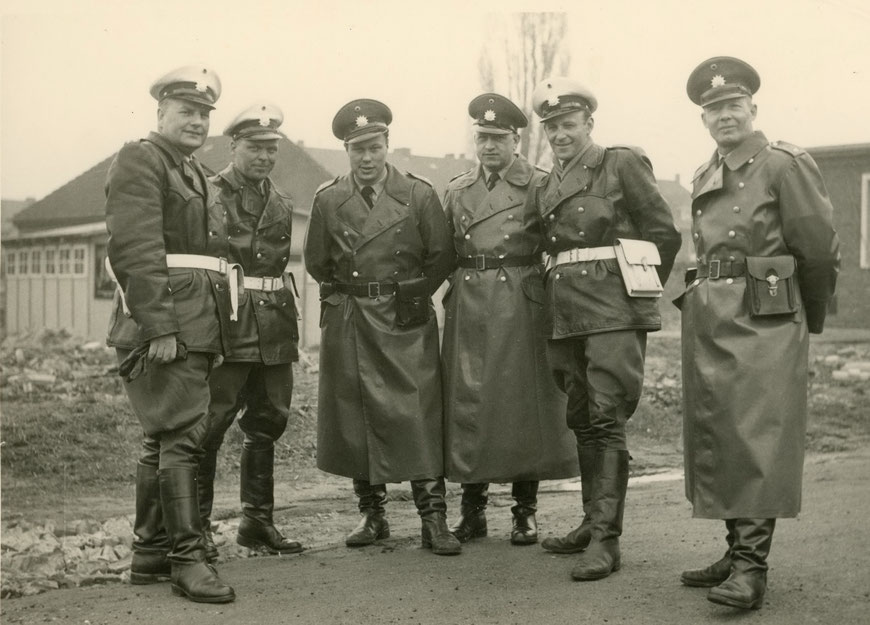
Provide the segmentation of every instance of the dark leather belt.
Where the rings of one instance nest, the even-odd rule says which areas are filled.
[[[481,254],[470,257],[461,257],[458,261],[458,265],[463,268],[468,268],[481,270],[492,269],[500,267],[529,266],[538,264],[542,262],[540,255],[512,256],[502,258],[494,257],[488,257]]]
[[[745,275],[745,263],[742,261],[724,261],[714,260],[704,264],[700,264],[697,268],[696,278],[703,278],[714,279],[739,277]]]
[[[331,289],[337,292],[357,296],[366,296],[374,299],[383,295],[390,295],[398,292],[398,283],[394,282],[371,282],[359,284],[349,283],[328,283],[324,282],[322,286],[325,289]]]

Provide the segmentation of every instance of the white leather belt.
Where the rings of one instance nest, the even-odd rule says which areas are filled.
[[[596,247],[592,248],[576,248],[557,253],[553,266],[571,263],[608,259],[615,259],[616,255],[613,247]]]
[[[257,290],[267,292],[271,292],[279,290],[284,287],[283,279],[279,277],[264,277],[244,276],[243,283],[245,289]]]
[[[203,255],[185,254],[166,254],[166,263],[168,268],[184,268],[209,270],[228,276],[228,285],[230,293],[231,307],[230,321],[238,321],[238,307],[239,293],[244,280],[242,266],[236,263],[229,263],[226,259]],[[128,316],[131,314],[126,302],[125,297],[112,268],[108,257],[105,258],[105,266],[109,275],[116,284],[124,313]]]

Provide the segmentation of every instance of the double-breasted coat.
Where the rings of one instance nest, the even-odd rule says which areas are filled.
[[[304,247],[306,268],[317,282],[365,285],[370,282],[403,282],[422,277],[428,278],[428,322],[410,327],[398,327],[396,320],[396,295],[388,294],[373,297],[334,292],[322,298],[317,466],[327,472],[377,483],[430,478],[443,475],[443,419],[438,329],[430,296],[454,268],[455,253],[444,213],[434,189],[427,182],[388,166],[383,190],[370,210],[349,173],[321,187],[315,195]]]
[[[720,519],[794,517],[800,510],[807,407],[808,332],[821,332],[827,304],[835,288],[838,265],[838,238],[832,226],[832,207],[816,164],[804,150],[783,142],[769,143],[763,134],[756,131],[719,163],[717,154],[697,170],[693,182],[693,237],[700,267],[717,260],[724,266],[745,263],[746,257],[794,255],[801,306],[795,315],[750,318],[745,300],[746,277],[697,278],[677,301],[682,310],[685,488],[696,517]]]
[[[455,247],[460,258],[498,258],[535,257],[524,265],[489,268],[457,267],[444,297],[445,317],[442,357],[444,380],[446,475],[450,480],[464,483],[568,478],[579,474],[574,437],[565,422],[566,397],[556,386],[547,364],[544,310],[543,224],[528,189],[546,175],[519,155],[492,191],[488,191],[479,166],[451,180],[446,191],[445,207]]]
[[[226,243],[221,246],[227,248],[228,261],[242,265],[245,276],[282,279],[284,287],[273,292],[247,288],[239,297],[238,321],[229,326],[229,343],[225,360],[229,362],[254,362],[269,365],[290,363],[298,360],[298,335],[297,310],[289,279],[285,274],[290,252],[292,228],[292,204],[290,198],[274,185],[270,179],[266,179],[266,199],[263,207],[263,200],[232,164],[210,179],[220,192],[221,202],[226,212]],[[211,232],[209,240],[215,240],[216,234]]]

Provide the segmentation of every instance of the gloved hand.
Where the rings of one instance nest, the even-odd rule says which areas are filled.
[[[131,382],[147,371],[149,361],[148,356],[151,343],[146,342],[132,350],[124,360],[119,364],[118,373],[126,382]],[[186,346],[182,341],[176,341],[176,351],[174,360],[185,360],[188,354]]]

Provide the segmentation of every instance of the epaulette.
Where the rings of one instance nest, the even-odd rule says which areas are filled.
[[[543,168],[537,165],[532,166],[538,171],[544,174],[549,175],[551,172],[551,170]]]
[[[452,177],[448,182],[449,183],[454,181],[461,177],[471,173],[476,168],[472,168],[470,169],[462,172]]]
[[[800,156],[801,154],[806,153],[804,149],[800,147],[790,143],[782,141],[774,141],[770,143],[771,147],[787,153],[794,157]]]
[[[710,165],[709,160],[700,166],[696,169],[693,175],[693,181],[699,177],[708,169]]]
[[[617,144],[604,148],[610,150],[627,150],[639,155],[646,158],[646,154],[642,147],[624,144]]]
[[[434,186],[432,182],[426,178],[422,176],[417,175],[410,172],[405,172],[406,176],[423,182],[434,189]]]
[[[336,184],[339,180],[341,176],[338,176],[332,180],[327,181],[323,183],[316,189],[315,194],[316,195],[322,191]]]

